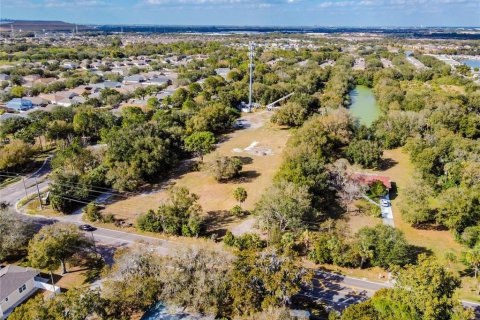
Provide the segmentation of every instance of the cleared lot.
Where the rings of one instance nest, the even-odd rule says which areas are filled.
[[[134,223],[138,215],[150,209],[156,209],[167,197],[166,187],[174,185],[187,187],[191,192],[196,193],[200,198],[199,202],[210,220],[211,229],[228,229],[244,220],[229,215],[228,212],[236,203],[232,195],[234,189],[241,186],[247,190],[248,196],[246,202],[242,205],[244,209],[251,210],[266,188],[271,185],[272,179],[282,162],[282,154],[289,135],[289,131],[269,123],[271,113],[267,111],[261,111],[254,113],[244,114],[241,121],[243,128],[223,136],[215,152],[206,156],[204,161],[208,162],[216,154],[241,157],[244,163],[242,177],[228,183],[218,183],[205,171],[192,171],[184,173],[180,173],[169,180],[158,190],[112,203],[105,208],[104,213],[112,213],[118,218]]]

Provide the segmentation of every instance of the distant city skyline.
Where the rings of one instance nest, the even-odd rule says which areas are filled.
[[[34,20],[55,20],[83,24],[141,24],[164,25],[212,25],[273,26],[349,26],[353,27],[366,26],[474,26],[480,26],[480,0],[474,0],[315,0],[143,0],[0,0],[0,18]]]

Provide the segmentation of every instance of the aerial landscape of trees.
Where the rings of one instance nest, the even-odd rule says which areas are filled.
[[[120,37],[106,36],[95,45],[61,48],[44,44],[0,45],[0,60],[25,64],[8,70],[10,90],[1,99],[30,96],[98,83],[105,80],[121,81],[124,76],[108,74],[110,67],[102,66],[107,75],[95,75],[79,70],[62,70],[57,61],[105,60],[116,61],[144,56],[154,60],[148,67],[131,66],[128,76],[165,69],[176,74],[175,80],[161,86],[142,85],[129,92],[104,87],[96,96],[71,107],[56,106],[2,119],[0,127],[0,171],[18,180],[42,166],[48,172],[48,190],[38,190],[38,198],[44,197],[47,210],[36,209],[36,213],[74,219],[73,213],[83,212],[83,219],[94,225],[139,234],[149,239],[172,241],[165,256],[147,242],[119,248],[108,259],[99,255],[93,241],[74,225],[60,223],[36,225],[13,212],[25,204],[0,211],[0,261],[14,261],[50,273],[66,274],[82,260],[98,262],[101,267],[85,267],[101,279],[101,289],[75,288],[48,298],[38,295],[14,310],[11,319],[131,319],[160,303],[191,313],[223,319],[291,319],[287,308],[303,308],[295,302],[311,288],[315,272],[306,268],[372,277],[389,273],[394,286],[377,291],[371,299],[349,306],[340,314],[312,301],[305,309],[329,319],[473,319],[472,311],[461,306],[458,293],[469,283],[477,286],[468,296],[478,295],[478,274],[480,270],[480,86],[466,77],[471,69],[453,68],[420,50],[412,55],[426,66],[418,69],[409,63],[400,44],[411,44],[406,40],[388,40],[389,49],[373,38],[353,43],[340,39],[316,39],[296,49],[256,47],[253,92],[254,100],[262,106],[293,93],[271,111],[255,109],[268,120],[261,127],[287,133],[281,159],[272,176],[259,190],[250,170],[258,155],[242,157],[221,148],[225,142],[257,125],[254,121],[244,127],[240,103],[248,100],[248,71],[247,50],[243,36],[230,36],[225,40],[122,43]],[[357,85],[369,87],[379,106],[379,116],[370,127],[362,124],[349,111],[352,89]],[[398,150],[412,167],[408,182],[395,180],[390,191],[380,180],[365,184],[358,179],[358,172],[383,173],[398,164],[384,155]],[[127,226],[118,224],[123,218],[104,207],[135,196],[147,196],[163,189],[166,197],[153,196],[154,206],[131,209],[133,218]],[[190,171],[228,193],[225,197],[177,184],[174,180]],[[412,242],[412,233],[449,235],[449,251],[439,252],[431,247],[431,238],[424,243]],[[56,78],[50,84],[27,87],[21,77],[38,72],[26,62],[45,64],[42,76]],[[381,205],[387,193],[395,207],[395,227],[382,223]],[[209,197],[226,202],[226,208],[212,210],[202,202]],[[257,35],[259,41],[277,39],[278,35]],[[356,67],[359,57],[365,59],[365,69]],[[227,75],[217,74],[218,68],[229,68]],[[296,40],[307,41],[303,35],[292,35]],[[142,107],[136,106],[134,100],[147,101]],[[103,197],[110,200],[105,205],[96,201]],[[384,58],[393,64],[384,68]],[[21,201],[32,202],[32,196]]]

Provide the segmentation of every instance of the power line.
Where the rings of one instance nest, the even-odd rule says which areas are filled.
[[[55,184],[76,187],[80,188],[81,187],[93,192],[108,194],[116,195],[120,196],[127,197],[119,191],[117,191],[113,189],[99,187],[91,186],[87,187],[83,187],[83,185],[78,183],[65,182],[61,183],[57,182],[52,183]],[[141,195],[141,193],[133,192],[125,192],[126,194]],[[108,191],[96,190],[94,189],[104,189]]]
[[[77,202],[88,205],[89,204],[91,203],[89,202],[82,201],[74,198],[71,198],[63,196],[58,196],[58,197],[68,200],[72,201]]]
[[[86,190],[90,192],[102,194],[106,194],[124,197],[124,198],[128,198],[128,196],[121,194],[120,193],[116,194],[112,192],[108,192],[95,190],[84,187],[83,188],[80,184],[78,185],[65,183],[61,183],[55,182],[54,184],[68,187],[73,188],[79,190]]]

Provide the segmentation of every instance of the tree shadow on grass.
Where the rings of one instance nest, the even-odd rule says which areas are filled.
[[[254,170],[248,170],[250,171],[245,171],[241,172],[240,176],[231,182],[236,183],[245,183],[253,181],[255,179],[261,175],[260,173]]]
[[[399,163],[395,160],[390,158],[382,158],[378,167],[378,170],[383,171],[387,170],[391,168],[397,164]]]
[[[419,230],[440,231],[447,231],[448,229],[448,228],[442,225],[431,223],[416,223],[418,224],[413,224],[412,227]]]
[[[408,252],[408,256],[409,260],[413,263],[417,263],[419,255],[423,254],[427,256],[431,256],[433,255],[433,251],[427,248],[419,246],[411,245],[410,244]]]
[[[226,226],[227,225],[235,221],[237,217],[233,215],[227,210],[218,210],[216,211],[211,211],[207,212],[207,216],[205,219],[205,224],[207,227],[206,235],[209,236],[215,234],[219,237],[224,236],[227,231]]]
[[[242,156],[235,156],[235,158],[239,158],[237,159],[241,160],[242,164],[245,165],[251,164],[253,163],[253,159],[252,157]]]

